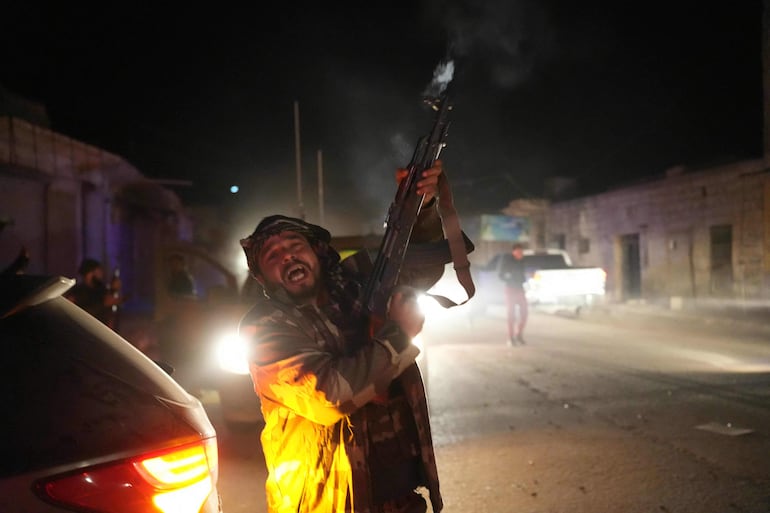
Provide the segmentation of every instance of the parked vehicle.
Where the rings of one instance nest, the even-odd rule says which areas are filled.
[[[202,397],[205,392],[216,392],[223,421],[230,428],[263,423],[259,399],[253,388],[247,365],[245,343],[238,338],[237,331],[239,322],[256,297],[249,285],[240,283],[235,273],[207,251],[193,244],[180,242],[164,247],[158,262],[158,276],[169,276],[171,257],[176,256],[183,259],[195,285],[195,294],[172,294],[165,286],[159,286],[156,292],[156,312],[160,352],[164,360],[174,367],[173,377],[189,392]]]
[[[527,277],[525,289],[528,300],[531,305],[545,309],[560,310],[568,310],[578,314],[581,309],[595,304],[603,300],[605,292],[606,272],[599,267],[574,267],[567,252],[559,249],[525,250],[523,258]],[[477,291],[475,309],[476,313],[485,310],[491,306],[503,306],[505,301],[504,283],[499,278],[500,264],[505,253],[498,253],[486,265],[476,269],[475,276]]]
[[[214,361],[217,368],[217,387],[223,419],[230,428],[257,426],[264,423],[259,398],[254,388],[249,369],[248,356],[248,345],[246,339],[239,334],[238,329],[240,320],[256,301],[262,300],[262,296],[253,294],[256,287],[245,285],[242,290],[241,302],[242,306],[238,311],[237,319],[231,317],[233,322],[229,322],[220,329],[211,339],[211,346],[214,352]],[[249,278],[248,284],[257,283]]]
[[[218,462],[216,433],[200,401],[186,392],[164,370],[120,336],[61,295],[75,283],[68,278],[7,273],[0,275],[0,398],[4,411],[0,441],[0,510],[7,513],[35,512],[46,513],[72,511],[110,513],[156,512],[165,513],[214,513],[222,511],[217,488]]]
[[[531,304],[544,308],[551,308],[559,310],[568,310],[578,315],[583,308],[594,306],[604,300],[605,293],[606,273],[602,268],[580,268],[542,269],[535,272],[526,284],[526,292],[528,300]]]

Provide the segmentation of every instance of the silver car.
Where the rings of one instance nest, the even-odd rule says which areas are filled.
[[[217,488],[218,462],[216,433],[199,400],[187,393],[165,371],[121,337],[60,295],[75,283],[72,279],[7,273],[0,278],[0,399],[4,411],[0,439],[0,510],[6,513],[79,511],[113,513],[145,512],[220,513],[221,505]]]

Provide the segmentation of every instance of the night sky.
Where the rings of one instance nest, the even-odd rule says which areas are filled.
[[[701,167],[760,156],[762,145],[761,52],[761,1],[724,2],[718,9],[699,2],[620,2],[535,0],[415,2],[299,2],[228,9],[224,4],[184,5],[178,9],[101,6],[85,10],[65,3],[38,8],[32,3],[2,8],[0,84],[14,93],[45,104],[54,130],[120,155],[150,178],[192,181],[192,186],[173,186],[186,203],[245,209],[252,221],[275,211],[297,215],[293,103],[300,102],[304,204],[308,219],[318,221],[316,151],[323,150],[325,208],[329,224],[351,219],[356,231],[381,221],[394,193],[394,168],[407,164],[417,138],[430,128],[431,117],[420,101],[437,65],[450,54],[457,68],[453,85],[455,106],[444,160],[460,214],[496,213],[513,198],[542,196],[548,177],[573,177],[584,195],[661,174],[671,166]],[[228,192],[232,183],[241,186],[238,195]]]

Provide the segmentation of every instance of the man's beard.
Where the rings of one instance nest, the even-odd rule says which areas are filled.
[[[274,296],[276,291],[283,290],[284,292],[294,303],[299,305],[306,304],[318,297],[321,285],[321,279],[315,279],[312,284],[307,284],[300,287],[299,290],[290,291],[281,284],[269,283],[264,284],[263,286],[268,296]]]
[[[286,290],[289,297],[297,304],[307,304],[318,296],[319,285],[316,280],[312,285],[303,285],[299,291],[289,292],[291,291]]]

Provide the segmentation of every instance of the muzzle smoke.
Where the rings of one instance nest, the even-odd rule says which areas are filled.
[[[427,97],[436,97],[441,95],[446,89],[449,84],[453,79],[455,67],[453,60],[439,62],[433,73],[433,78],[429,85],[426,88],[423,94]]]

